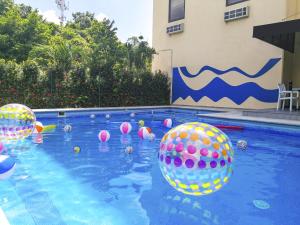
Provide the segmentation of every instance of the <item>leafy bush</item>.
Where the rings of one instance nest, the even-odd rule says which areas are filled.
[[[22,103],[34,108],[83,107],[129,106],[144,105],[164,105],[169,103],[169,84],[168,77],[161,72],[151,73],[151,66],[152,57],[155,52],[142,37],[131,37],[127,43],[122,43],[117,39],[114,23],[108,20],[97,21],[92,13],[74,13],[73,21],[69,21],[65,26],[60,26],[44,21],[37,11],[27,6],[14,4],[9,0],[0,0],[0,105],[15,102]]]

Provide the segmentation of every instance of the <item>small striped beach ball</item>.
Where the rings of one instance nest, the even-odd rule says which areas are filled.
[[[149,139],[150,135],[151,131],[152,132],[151,128],[147,127],[141,127],[138,131],[138,135],[140,139]]]
[[[110,138],[110,134],[109,131],[105,130],[101,130],[98,135],[99,140],[102,142],[108,142]]]
[[[173,123],[172,120],[173,119],[167,118],[169,119],[165,119],[163,123],[164,126],[168,128],[171,128]]]
[[[120,130],[122,134],[129,134],[132,130],[132,125],[128,122],[123,122],[120,126]]]

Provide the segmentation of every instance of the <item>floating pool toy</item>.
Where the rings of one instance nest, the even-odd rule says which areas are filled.
[[[50,132],[55,130],[57,126],[55,125],[46,125],[45,127],[44,125],[43,132],[43,133]]]
[[[242,130],[245,128],[241,126],[235,126],[221,125],[216,125],[214,126],[220,129],[224,129],[235,130]]]
[[[138,124],[140,127],[144,127],[145,123],[144,120],[139,120]]]
[[[247,141],[243,140],[238,140],[237,144],[237,148],[241,150],[246,150],[247,148],[247,144],[248,146]]]
[[[0,109],[0,140],[18,140],[23,139],[27,137],[32,134],[33,131],[35,126],[36,119],[35,115],[31,109],[26,106],[19,104],[7,104],[9,105],[2,106]]]
[[[133,147],[131,146],[127,146],[125,150],[126,153],[128,154],[132,154],[133,152]]]
[[[68,133],[72,131],[72,126],[68,124],[64,126],[64,130],[67,134]]]
[[[98,135],[99,140],[102,142],[108,142],[110,138],[110,133],[106,130],[101,130]]]
[[[108,120],[111,118],[110,114],[106,114],[105,118]]]
[[[130,112],[130,117],[133,118],[135,117],[135,113],[133,111],[131,114]]]
[[[37,120],[35,124],[35,128],[33,132],[34,133],[39,133],[43,132],[44,127],[42,123],[38,121]]]
[[[3,152],[4,148],[4,146],[2,142],[0,142],[0,154]]]
[[[90,117],[91,119],[95,119],[96,118],[95,114],[91,114]]]
[[[162,174],[171,186],[183,193],[196,196],[207,195],[219,190],[228,182],[233,172],[232,165],[234,153],[230,139],[222,131],[215,127],[208,124],[195,122],[183,124],[172,129],[167,133],[163,137],[160,144],[159,159],[159,163]]]
[[[171,128],[173,123],[172,120],[173,119],[167,118],[169,119],[165,119],[163,123],[164,126],[168,128]]]
[[[270,208],[270,204],[265,201],[261,200],[253,200],[253,203],[256,208],[261,209],[263,210],[268,209]]]
[[[6,155],[0,155],[0,180],[3,180],[8,178],[14,173],[15,167],[16,165],[15,160],[10,157]]]
[[[150,128],[146,127],[141,127],[138,132],[138,134],[139,138],[144,139],[149,139],[150,133],[152,132]]]
[[[73,149],[74,152],[76,153],[80,153],[81,152],[81,148],[79,146],[75,146]]]
[[[122,134],[129,134],[132,130],[132,125],[128,122],[123,122],[120,126],[120,130]]]

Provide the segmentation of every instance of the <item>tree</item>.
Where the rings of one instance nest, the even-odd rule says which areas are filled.
[[[11,7],[12,9],[13,4],[13,0],[0,0],[0,16],[4,15]]]
[[[64,107],[81,107],[133,105],[167,104],[169,97],[169,85],[167,76],[160,73],[151,74],[151,62],[154,51],[142,37],[131,37],[127,43],[123,43],[118,39],[114,22],[106,19],[102,21],[96,20],[93,13],[87,12],[73,13],[73,19],[64,26],[60,26],[46,21],[39,15],[37,10],[23,4],[19,5],[14,4],[12,0],[0,0],[0,87],[1,103],[19,102],[35,108]]]
[[[147,42],[143,40],[143,36],[139,36],[141,37],[135,37],[129,38],[126,44],[127,49],[128,53],[128,64],[130,69],[137,68],[135,69],[149,70],[150,68],[151,63],[153,55],[154,53],[155,55],[155,50],[149,47],[148,43]]]

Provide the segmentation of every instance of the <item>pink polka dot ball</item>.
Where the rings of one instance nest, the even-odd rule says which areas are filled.
[[[167,182],[177,190],[185,194],[197,196],[208,195],[221,189],[229,180],[233,172],[232,166],[234,153],[231,141],[227,136],[227,135],[217,128],[208,124],[195,122],[196,123],[188,123],[180,125],[172,129],[167,133],[163,137],[160,144],[160,150],[158,155],[160,168],[163,175]]]

